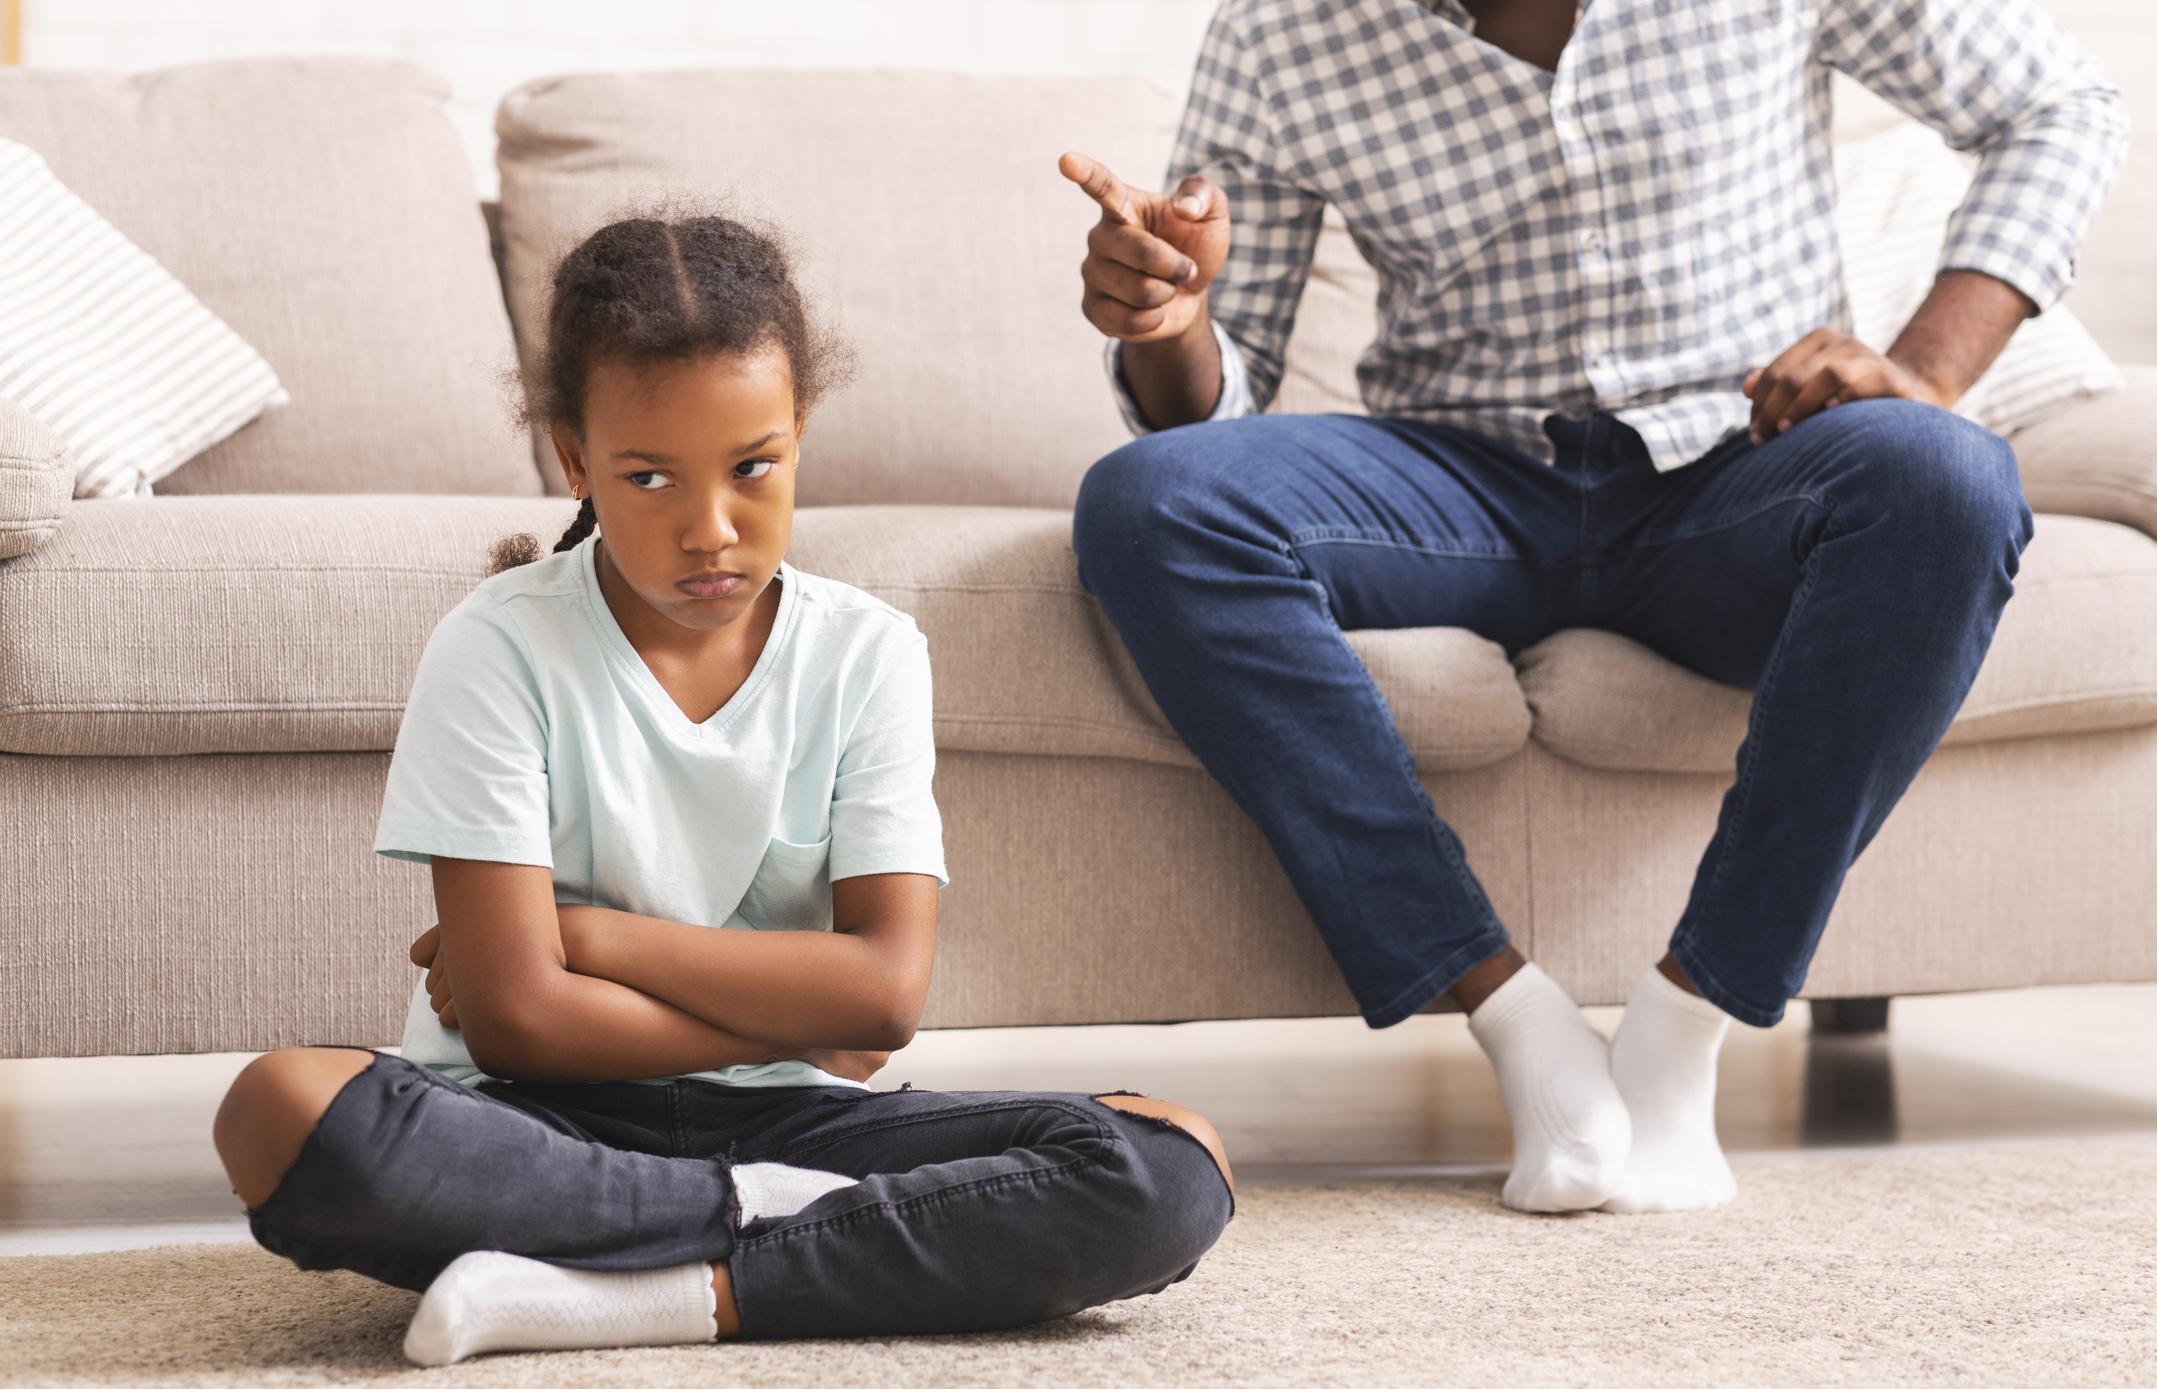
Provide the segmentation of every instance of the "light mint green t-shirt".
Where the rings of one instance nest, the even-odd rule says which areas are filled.
[[[425,864],[432,855],[550,867],[558,902],[598,905],[678,922],[737,929],[830,929],[832,880],[894,871],[944,877],[940,818],[930,790],[935,758],[927,645],[910,617],[855,588],[781,566],[781,606],[766,646],[742,688],[709,720],[692,724],[649,671],[605,605],[594,567],[596,538],[577,547],[489,579],[438,624],[424,653],[399,732],[374,846],[379,854]],[[484,1080],[458,1032],[440,1027],[420,981],[415,987],[402,1043],[406,1058],[468,1083]],[[696,1073],[695,1078],[737,1085],[853,1085],[798,1060]]]

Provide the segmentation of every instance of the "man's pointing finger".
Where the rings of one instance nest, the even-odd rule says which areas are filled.
[[[1115,220],[1126,225],[1134,224],[1128,191],[1106,166],[1088,156],[1074,151],[1061,156],[1058,167],[1063,176],[1075,183]]]

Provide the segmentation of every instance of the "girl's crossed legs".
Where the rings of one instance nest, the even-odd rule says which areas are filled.
[[[217,1143],[260,1243],[305,1268],[344,1268],[419,1291],[462,1253],[494,1249],[577,1270],[632,1271],[711,1263],[719,1333],[768,1337],[953,1332],[1026,1324],[1163,1288],[1187,1276],[1224,1227],[1234,1205],[1216,1135],[1190,1110],[1134,1097],[1011,1093],[868,1092],[838,1087],[748,1090],[692,1082],[464,1086],[397,1058],[346,1049],[304,1048],[269,1054],[244,1071],[217,1118]],[[770,1161],[856,1178],[792,1215],[738,1225],[732,1166]]]

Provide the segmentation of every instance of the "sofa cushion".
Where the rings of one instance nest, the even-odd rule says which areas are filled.
[[[0,567],[0,752],[88,755],[131,755],[390,749],[418,658],[435,623],[479,582],[493,541],[514,530],[556,536],[574,512],[568,503],[551,499],[243,496],[73,504],[58,535],[34,553]]]
[[[858,507],[804,512],[798,517],[791,560],[801,568],[859,586],[913,615],[928,638],[936,685],[937,742],[940,749],[1124,758],[1195,767],[1198,762],[1170,729],[1098,606],[1079,584],[1067,512],[1023,509]],[[1424,770],[1455,770],[1491,764],[1520,751],[1531,721],[1514,674],[1498,644],[1454,628],[1348,634],[1393,709],[1396,725]]]
[[[130,754],[389,749],[418,658],[435,623],[479,581],[493,540],[523,530],[551,541],[572,514],[567,502],[475,499],[233,497],[72,506],[58,538],[0,570],[0,753]],[[861,507],[801,511],[790,557],[801,568],[858,585],[915,615],[928,637],[935,671],[937,740],[943,749],[1122,758],[1193,767],[1197,763],[1165,724],[1092,599],[1078,586],[1067,513],[1013,509]],[[1528,737],[1529,712],[1501,648],[1465,632],[1352,633],[1420,764],[1435,771],[1484,765],[1517,753]]]
[[[822,407],[805,440],[800,496],[805,505],[904,502],[1070,507],[1086,467],[1128,439],[1101,371],[1101,339],[1079,314],[1077,267],[1099,210],[1056,172],[1061,151],[1084,148],[1138,182],[1156,181],[1166,159],[1176,110],[1167,95],[1135,78],[1058,79],[885,72],[824,73],[732,71],[579,76],[539,81],[509,95],[499,110],[502,219],[511,310],[528,350],[553,261],[601,223],[658,195],[713,194],[728,211],[773,219],[797,249],[806,287],[859,350],[858,380]]]
[[[0,70],[0,135],[35,149],[61,181],[161,264],[272,364],[292,400],[162,480],[161,492],[437,492],[529,495],[540,490],[527,447],[505,412],[501,377],[513,362],[505,313],[467,158],[442,108],[447,84],[406,64],[354,58],[285,58],[217,63],[124,76],[20,68]]]
[[[70,504],[74,467],[64,441],[33,414],[4,398],[0,398],[0,560],[30,553],[57,532]]]
[[[1993,646],[1943,745],[2125,728],[2157,723],[2157,542],[2123,526],[2085,518],[2041,515]],[[1751,695],[1688,671],[1623,637],[1602,630],[1562,631],[1520,655],[1520,680],[1535,717],[1534,739],[1571,762],[1613,770],[1728,773],[1746,732]]]
[[[2026,496],[2034,509],[2119,522],[2157,538],[2157,366],[2123,366],[2124,389],[2112,395],[2084,402],[2016,433],[2012,439]]]

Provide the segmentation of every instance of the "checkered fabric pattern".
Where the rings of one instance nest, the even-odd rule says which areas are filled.
[[[1982,159],[1974,184],[1950,225],[1940,267],[1985,271],[2048,308],[2073,281],[2073,258],[2125,156],[2126,108],[2096,62],[2033,0],[1592,0],[1553,75],[1477,40],[1458,0],[1228,0],[1208,32],[1164,187],[1201,172],[1223,187],[1232,210],[1232,250],[1210,293],[1213,316],[1238,351],[1225,354],[1221,419],[1264,407],[1274,394],[1326,204],[1336,205],[1380,281],[1378,335],[1357,366],[1362,395],[1371,413],[1445,421],[1549,459],[1543,419],[1609,411],[1636,429],[1664,470],[1696,459],[1749,417],[1741,380],[1816,326],[1848,327],[1833,220],[1829,69],[1839,69]],[[1119,382],[1127,420],[1145,427]]]

